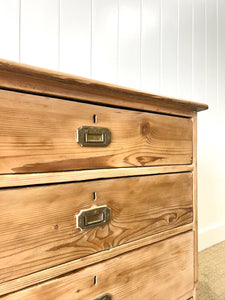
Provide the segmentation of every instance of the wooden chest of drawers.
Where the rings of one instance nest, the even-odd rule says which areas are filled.
[[[162,97],[86,79],[1,60],[0,65],[0,178],[0,295],[4,300],[29,299],[67,299],[97,300],[119,299],[153,299],[157,300],[196,299],[197,279],[197,199],[196,124],[197,112],[206,109],[207,105]]]

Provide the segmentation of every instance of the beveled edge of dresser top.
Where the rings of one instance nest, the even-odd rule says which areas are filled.
[[[206,110],[208,105],[201,103],[171,98],[163,96],[152,94],[142,91],[102,82],[59,72],[10,61],[2,59],[0,59],[0,88],[37,94],[63,98],[73,100],[77,100],[99,104],[120,107],[124,107],[142,110],[159,112],[183,116],[191,117],[193,112]]]

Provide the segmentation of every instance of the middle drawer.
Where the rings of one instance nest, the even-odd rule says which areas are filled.
[[[0,267],[0,281],[2,282],[16,278],[60,264],[99,252],[167,230],[192,222],[192,172],[187,173],[144,176],[98,180],[82,182],[59,184],[21,188],[5,189],[0,190],[0,208],[1,212],[0,225]],[[108,223],[102,226],[82,230],[77,228],[76,217],[81,211],[100,206],[107,206],[111,213],[111,217]],[[101,216],[92,216],[83,221],[89,224],[99,219],[101,226]]]

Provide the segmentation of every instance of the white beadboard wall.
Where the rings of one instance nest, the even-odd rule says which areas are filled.
[[[155,93],[208,103],[209,110],[199,114],[198,131],[199,190],[199,251],[225,239],[225,140],[223,136],[225,131],[225,0],[45,0],[0,0],[0,57],[29,64],[62,71],[73,74],[140,89]]]

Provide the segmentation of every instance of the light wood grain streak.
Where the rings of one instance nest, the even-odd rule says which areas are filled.
[[[165,299],[169,300],[180,299],[184,300],[183,295],[193,289],[193,236],[192,232],[186,233],[149,246],[144,247],[118,257],[78,271],[69,275],[46,283],[2,298],[5,300],[14,300],[21,299],[26,300],[34,299],[50,300],[75,299],[90,300],[107,292],[112,295],[113,300],[123,300],[127,299],[131,300],[142,299]],[[93,280],[94,276],[97,276],[97,285],[94,285]]]
[[[43,282],[61,275],[99,262],[115,257],[125,252],[128,252],[133,250],[168,238],[188,231],[193,229],[193,225],[192,223],[174,229],[141,239],[137,241],[134,241],[124,245],[119,246],[115,248],[101,252],[79,259],[38,272],[13,280],[0,284],[0,295],[2,295],[16,291],[25,288],[25,287],[34,285],[38,283]]]
[[[97,81],[75,76],[30,66],[0,59],[0,87],[10,89],[30,92],[73,99],[79,99],[85,101],[91,101],[97,103],[108,104],[116,106],[132,107],[132,108],[176,114],[181,115],[191,116],[192,111],[199,111],[207,109],[207,105],[190,101],[185,101],[147,93]]]
[[[0,91],[0,165],[0,173],[29,173],[107,168],[118,167],[149,166],[192,164],[192,119],[149,113],[118,109],[89,104],[31,95],[5,91]],[[76,130],[84,125],[106,127],[111,131],[112,139],[111,144],[106,147],[81,147],[76,140]],[[97,114],[98,124],[93,124],[93,114]]]
[[[111,178],[131,176],[144,175],[150,175],[166,173],[176,173],[193,171],[193,165],[181,165],[175,166],[162,166],[158,167],[154,166],[150,167],[145,167],[117,168],[111,169],[89,170],[74,171],[58,172],[38,173],[22,174],[12,174],[0,175],[0,188],[9,187],[21,186],[36,185],[52,183],[58,183],[67,182],[88,180],[106,178]]]
[[[0,266],[0,282],[6,281],[66,262],[137,240],[148,236],[190,223],[193,219],[192,212],[192,173],[160,175],[101,180],[89,182],[83,182],[24,188],[0,189],[0,209],[1,213],[0,224]],[[76,228],[76,222],[75,217],[81,210],[104,205],[110,206],[112,216],[110,221],[107,225],[82,231]],[[97,199],[93,202],[93,192],[97,193]]]

